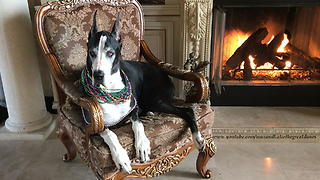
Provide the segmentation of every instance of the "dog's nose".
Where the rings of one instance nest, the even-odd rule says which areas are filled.
[[[93,76],[96,81],[102,81],[104,77],[104,72],[100,70],[96,71],[94,71]]]

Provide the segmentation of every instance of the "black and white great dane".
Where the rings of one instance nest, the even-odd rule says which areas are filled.
[[[150,64],[142,62],[120,60],[122,43],[119,28],[119,12],[118,14],[111,33],[104,31],[97,32],[96,17],[96,12],[95,12],[92,26],[89,35],[87,46],[88,49],[86,66],[82,73],[80,86],[80,90],[90,96],[94,96],[100,103],[101,108],[103,112],[105,127],[104,131],[98,133],[109,147],[111,152],[112,158],[117,168],[121,170],[124,174],[128,173],[132,170],[129,157],[124,149],[120,144],[116,134],[111,131],[112,128],[123,122],[124,117],[129,116],[134,134],[135,142],[136,156],[141,162],[145,162],[149,161],[150,151],[150,143],[145,134],[143,125],[138,117],[145,115],[149,112],[162,112],[176,115],[184,119],[190,127],[195,147],[201,151],[205,145],[205,141],[199,132],[196,122],[194,113],[191,108],[183,108],[172,105],[172,101],[174,97],[174,86],[171,79],[160,69]],[[84,111],[85,119],[90,122],[88,112]],[[102,96],[108,100],[101,101]],[[96,96],[91,93],[96,91]]]

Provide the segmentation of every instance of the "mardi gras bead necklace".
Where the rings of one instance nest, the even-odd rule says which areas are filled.
[[[107,89],[103,87],[96,87],[92,85],[92,78],[88,72],[87,68],[85,66],[81,74],[81,82],[87,94],[95,98],[99,103],[120,104],[124,103],[125,102],[130,99],[132,94],[132,90],[131,85],[125,73],[121,70],[121,73],[124,75],[125,79],[125,87],[121,89]],[[108,92],[108,91],[112,91],[113,92]]]

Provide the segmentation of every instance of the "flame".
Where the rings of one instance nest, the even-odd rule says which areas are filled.
[[[277,50],[277,52],[286,52],[285,48],[286,46],[289,42],[289,40],[287,34],[284,34],[284,38],[280,46]]]
[[[248,58],[250,61],[250,62],[251,69],[256,69],[256,64],[254,63],[254,59],[255,60],[253,56],[249,55]],[[240,66],[240,69],[244,69],[244,65],[245,61],[243,61]]]
[[[242,39],[239,35],[238,38],[238,43],[239,47],[248,39],[248,35],[244,35],[246,36]]]
[[[287,65],[283,68],[286,69],[290,69],[292,64],[290,61],[286,61],[285,64]]]
[[[249,58],[250,62],[251,69],[274,69],[274,65],[268,62],[263,65],[262,65],[258,67],[257,66],[254,62],[255,58],[253,56],[249,55],[248,60]],[[245,61],[243,61],[240,66],[240,69],[244,69],[244,65]]]
[[[244,69],[244,65],[245,61],[243,61],[240,66],[240,69]]]
[[[279,69],[272,64],[268,62],[258,67],[257,66],[254,62],[255,58],[251,55],[249,55],[248,58],[250,61],[251,70],[252,69]],[[284,34],[284,38],[281,44],[277,50],[277,52],[286,52],[285,48],[286,46],[289,42],[287,34]],[[244,35],[246,36],[238,36],[238,43],[239,47],[243,44],[248,37],[248,35]],[[290,69],[292,64],[291,63],[290,61],[286,61],[285,64],[287,65],[283,68],[286,69]],[[245,62],[243,61],[240,66],[240,69],[244,69],[244,64]],[[269,41],[266,43],[268,44],[273,40],[275,36],[273,35]],[[279,57],[277,58],[281,59],[283,58]]]
[[[250,63],[251,69],[255,69],[256,68],[256,64],[254,63],[254,59],[250,54],[249,57],[248,57],[250,61]]]
[[[258,69],[274,69],[274,65],[268,62],[267,62],[263,65],[256,68]]]
[[[266,43],[269,44],[270,44],[270,43],[274,38],[276,36],[272,35],[271,39]]]

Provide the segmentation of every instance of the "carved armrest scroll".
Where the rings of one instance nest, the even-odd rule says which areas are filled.
[[[57,60],[55,55],[54,55],[50,53],[45,55],[47,56],[46,57],[50,66],[51,73],[57,85],[61,91],[60,93],[63,93],[68,97],[75,103],[81,107],[89,111],[90,117],[92,121],[92,123],[86,127],[86,133],[88,139],[90,134],[95,134],[104,130],[104,122],[103,118],[102,111],[99,104],[95,99],[91,97],[87,97],[84,93],[80,92],[78,87],[73,83],[75,82],[68,81],[66,77],[65,77]],[[59,103],[63,103],[65,102],[61,102]]]
[[[91,124],[86,126],[86,134],[88,135],[95,134],[104,130],[104,124],[103,113],[99,104],[96,99],[86,96],[84,93],[80,92],[79,88],[72,82],[68,81],[65,81],[61,83],[61,87],[64,93],[74,102],[81,107],[89,111],[90,117],[92,122]]]

